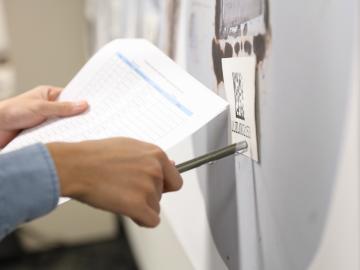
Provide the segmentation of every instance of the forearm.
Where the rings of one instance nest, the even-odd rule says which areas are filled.
[[[85,193],[87,188],[86,181],[81,181],[82,179],[87,178],[86,174],[88,173],[90,167],[94,168],[97,165],[95,159],[92,165],[90,161],[85,161],[89,158],[88,153],[85,153],[86,147],[86,142],[74,143],[70,143],[56,142],[47,144],[47,147],[50,154],[55,165],[58,177],[60,195],[66,197],[70,197],[75,199],[81,197],[82,194]],[[92,161],[94,159],[90,157]]]
[[[59,190],[57,177],[53,163],[45,146],[38,144],[20,150],[5,154],[0,155],[0,240],[19,225],[23,223],[46,214],[56,207],[59,197]]]
[[[7,129],[6,126],[7,110],[6,101],[0,101],[0,149],[4,147],[17,135],[17,131],[12,131]]]
[[[4,131],[0,130],[0,149],[5,147],[17,134],[17,131]]]
[[[5,125],[6,119],[8,116],[7,117],[8,104],[7,106],[8,100],[3,100],[1,101],[0,102],[0,131],[2,131],[6,130]]]

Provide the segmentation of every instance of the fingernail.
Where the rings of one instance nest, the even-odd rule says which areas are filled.
[[[88,107],[88,103],[85,101],[78,101],[73,103],[73,107],[75,111],[81,111],[87,108]]]

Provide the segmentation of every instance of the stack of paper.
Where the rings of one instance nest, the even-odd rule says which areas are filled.
[[[72,142],[123,136],[134,138],[156,144],[166,151],[168,149],[192,134],[222,112],[227,109],[228,103],[216,95],[192,77],[153,45],[144,40],[132,40],[116,40],[110,43],[100,50],[80,71],[64,90],[58,100],[87,100],[90,105],[89,111],[81,115],[69,118],[57,119],[50,120],[37,127],[25,131],[12,141],[3,151],[10,151],[37,142],[46,142],[61,141]]]

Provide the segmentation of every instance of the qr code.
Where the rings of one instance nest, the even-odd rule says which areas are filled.
[[[245,116],[244,99],[243,79],[243,77],[241,73],[233,72],[232,74],[233,80],[233,84],[235,103],[235,112],[236,118],[238,118],[242,120],[245,120]]]

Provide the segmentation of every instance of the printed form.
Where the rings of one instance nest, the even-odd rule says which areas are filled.
[[[114,137],[129,137],[159,145],[165,151],[185,139],[228,108],[228,103],[216,95],[196,80],[153,45],[145,40],[131,39],[127,40],[116,40],[108,44],[90,59],[63,91],[58,100],[87,100],[90,106],[89,110],[84,114],[68,118],[52,119],[35,128],[25,130],[6,147],[2,152],[11,151],[38,142],[46,143],[56,141],[74,142]]]

